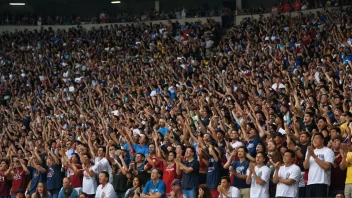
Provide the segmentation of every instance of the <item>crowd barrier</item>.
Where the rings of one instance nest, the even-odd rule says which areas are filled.
[[[183,25],[187,22],[191,23],[192,22],[196,22],[201,21],[202,23],[206,22],[206,20],[210,18],[216,21],[221,23],[221,16],[216,16],[218,17],[213,17],[193,18],[171,19],[171,20],[162,20],[146,22],[139,22],[119,23],[114,23],[94,24],[81,24],[82,27],[88,30],[94,27],[96,28],[100,28],[101,26],[120,25],[128,25],[135,24],[135,25],[143,23],[148,24],[152,23],[153,24],[160,24],[160,23],[164,24],[168,24],[169,22],[170,21],[174,22],[178,21],[179,23]],[[0,26],[0,32],[7,31],[9,32],[22,31],[27,29],[29,31],[39,30],[43,28],[46,29],[50,27],[54,30],[56,31],[58,29],[63,29],[67,30],[71,28],[77,28],[77,25],[55,25],[29,26],[23,25],[25,26],[7,25],[2,25],[4,26]]]

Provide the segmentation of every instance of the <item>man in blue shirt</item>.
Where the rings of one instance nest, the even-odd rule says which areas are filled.
[[[165,196],[166,187],[165,183],[161,180],[159,179],[161,175],[161,171],[155,168],[154,168],[151,173],[151,180],[147,182],[140,197],[141,198],[164,198]]]
[[[237,150],[237,155],[239,159],[238,161],[233,161],[229,160],[224,166],[224,168],[229,168],[234,177],[232,184],[232,185],[240,190],[242,198],[243,197],[249,197],[249,191],[250,185],[246,184],[246,179],[247,175],[246,174],[250,163],[247,159],[246,161],[246,156],[248,152],[247,148],[244,146],[240,146]],[[236,152],[233,152],[231,155],[230,159],[233,159],[234,156],[235,158]]]

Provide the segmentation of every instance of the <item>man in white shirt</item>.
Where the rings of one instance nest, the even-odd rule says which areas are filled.
[[[294,152],[290,150],[286,150],[283,157],[284,166],[281,166],[280,162],[279,161],[276,165],[275,163],[275,170],[276,168],[273,178],[273,183],[277,184],[276,192],[276,196],[274,197],[291,197],[295,198],[299,196],[298,185],[301,178],[301,171],[299,167],[293,163],[295,156]]]
[[[109,183],[109,173],[105,171],[102,171],[99,175],[99,181],[100,185],[97,188],[97,189],[96,193],[95,198],[115,198],[115,193],[116,195],[113,185]]]
[[[316,133],[313,137],[312,146],[308,146],[305,160],[303,164],[305,169],[309,169],[307,186],[306,187],[306,197],[328,197],[328,191],[331,180],[331,166],[334,162],[335,157],[334,152],[330,149],[324,146],[324,137],[322,133]]]
[[[107,172],[111,173],[111,167],[108,160],[105,157],[106,152],[106,148],[103,146],[101,146],[98,148],[97,157],[95,157],[94,162],[95,166],[94,164],[93,170],[94,172],[99,174],[100,173],[103,171],[107,171]]]
[[[269,187],[270,171],[271,173],[270,168],[265,165],[267,162],[267,156],[262,152],[258,152],[256,156],[256,163],[254,164],[250,164],[250,165],[247,171],[247,175],[246,182],[247,184],[251,184],[250,193],[250,198],[269,198]]]
[[[241,194],[239,189],[233,186],[231,186],[231,181],[229,177],[227,176],[225,176],[221,178],[221,185],[218,186],[219,198],[241,198]]]

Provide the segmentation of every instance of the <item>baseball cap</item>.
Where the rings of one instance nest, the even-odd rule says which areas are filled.
[[[172,186],[177,185],[181,186],[181,183],[179,179],[174,179],[172,183]]]

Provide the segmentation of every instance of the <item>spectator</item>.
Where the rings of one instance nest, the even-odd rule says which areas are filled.
[[[228,197],[235,198],[240,198],[241,196],[241,192],[235,187],[231,186],[231,182],[229,177],[227,176],[225,176],[221,178],[221,185],[218,186],[219,198],[224,198]]]
[[[291,197],[298,197],[299,193],[299,191],[298,193],[299,188],[298,184],[301,179],[301,171],[299,167],[297,165],[293,164],[295,157],[295,156],[294,152],[290,150],[286,150],[284,155],[283,160],[284,165],[282,167],[280,162],[275,163],[275,169],[276,169],[273,177],[273,181],[276,185],[277,183],[276,193],[276,197],[286,196]]]
[[[337,195],[338,194],[342,194],[344,193],[345,185],[345,181],[340,179],[342,178],[346,178],[346,170],[341,170],[339,166],[342,161],[342,159],[340,151],[342,143],[344,139],[340,136],[338,136],[333,139],[332,140],[332,145],[331,149],[333,150],[335,156],[333,165],[331,168],[331,183],[329,187],[329,197],[332,197]]]
[[[180,180],[176,179],[172,182],[172,191],[170,193],[171,198],[183,198],[182,190],[182,186]]]
[[[99,181],[100,185],[97,188],[96,195],[95,195],[97,198],[102,197],[111,198],[115,198],[116,194],[113,186],[109,182],[109,173],[105,171],[102,171],[99,175]]]
[[[6,160],[2,159],[0,163],[0,196],[3,197],[8,197],[10,196],[11,182],[11,169],[9,169],[9,162]]]
[[[250,197],[269,197],[269,187],[270,169],[266,166],[265,165],[267,162],[267,158],[265,154],[263,153],[258,153],[256,157],[256,161],[255,164],[251,164],[248,169],[247,174],[246,182],[247,184],[251,184],[250,191]]]
[[[65,198],[74,197],[78,197],[78,192],[72,187],[70,178],[69,177],[65,177],[63,180],[63,186],[60,191],[58,197],[59,198]]]
[[[185,154],[185,158],[186,158],[185,162],[182,164],[180,160],[176,158],[177,174],[181,175],[182,172],[182,182],[183,180],[182,187],[182,192],[185,198],[190,198],[195,196],[196,194],[196,189],[199,183],[199,173],[198,175],[199,169],[199,162],[198,160],[194,158],[195,152],[194,148],[192,147],[187,147]]]
[[[247,153],[248,155],[248,151],[246,147],[242,146],[237,149],[237,153],[236,150],[234,150],[231,154],[230,159],[234,159],[235,156],[236,158],[236,154],[237,154],[238,160],[233,161],[229,160],[228,161],[223,167],[227,169],[229,163],[231,163],[230,170],[231,174],[233,175],[232,186],[233,186],[239,189],[241,193],[241,197],[249,197],[250,187],[247,183],[246,185],[247,171],[250,164],[250,163],[246,158]]]
[[[17,196],[17,190],[20,189],[25,189],[27,186],[29,181],[27,176],[30,174],[30,173],[25,164],[26,162],[22,159],[16,159],[15,157],[14,161],[14,165],[10,165],[10,176],[12,180],[12,186],[10,195],[13,198]]]
[[[125,196],[126,198],[130,198],[139,197],[143,189],[142,188],[142,184],[140,178],[138,176],[134,176],[132,182],[133,180],[132,187],[128,189]]]
[[[14,197],[19,198],[25,198],[25,191],[22,189],[17,189],[16,194],[16,196]]]
[[[160,198],[165,197],[165,190],[166,188],[165,184],[160,178],[161,175],[160,170],[156,169],[153,169],[151,175],[151,180],[147,182],[140,197],[142,198],[146,198],[151,196],[154,197]]]
[[[341,170],[346,170],[347,168],[347,171],[345,183],[344,195],[346,198],[348,197],[352,197],[352,191],[351,187],[352,182],[351,181],[351,174],[350,176],[351,170],[352,170],[350,165],[352,161],[352,153],[349,148],[345,145],[342,145],[341,152],[342,161],[341,162],[339,165],[339,166]]]
[[[330,184],[330,179],[331,167],[334,163],[334,154],[332,150],[324,146],[324,137],[322,133],[316,133],[313,137],[312,146],[308,146],[307,154],[304,162],[304,166],[307,170],[309,167],[308,182],[306,188],[306,197],[328,197],[328,187]]]
[[[198,198],[210,198],[212,197],[209,189],[206,184],[201,184],[200,186],[199,184],[198,193]]]
[[[40,181],[37,185],[36,191],[31,195],[31,198],[50,198],[52,197],[50,193],[47,189],[45,183],[41,182]]]

